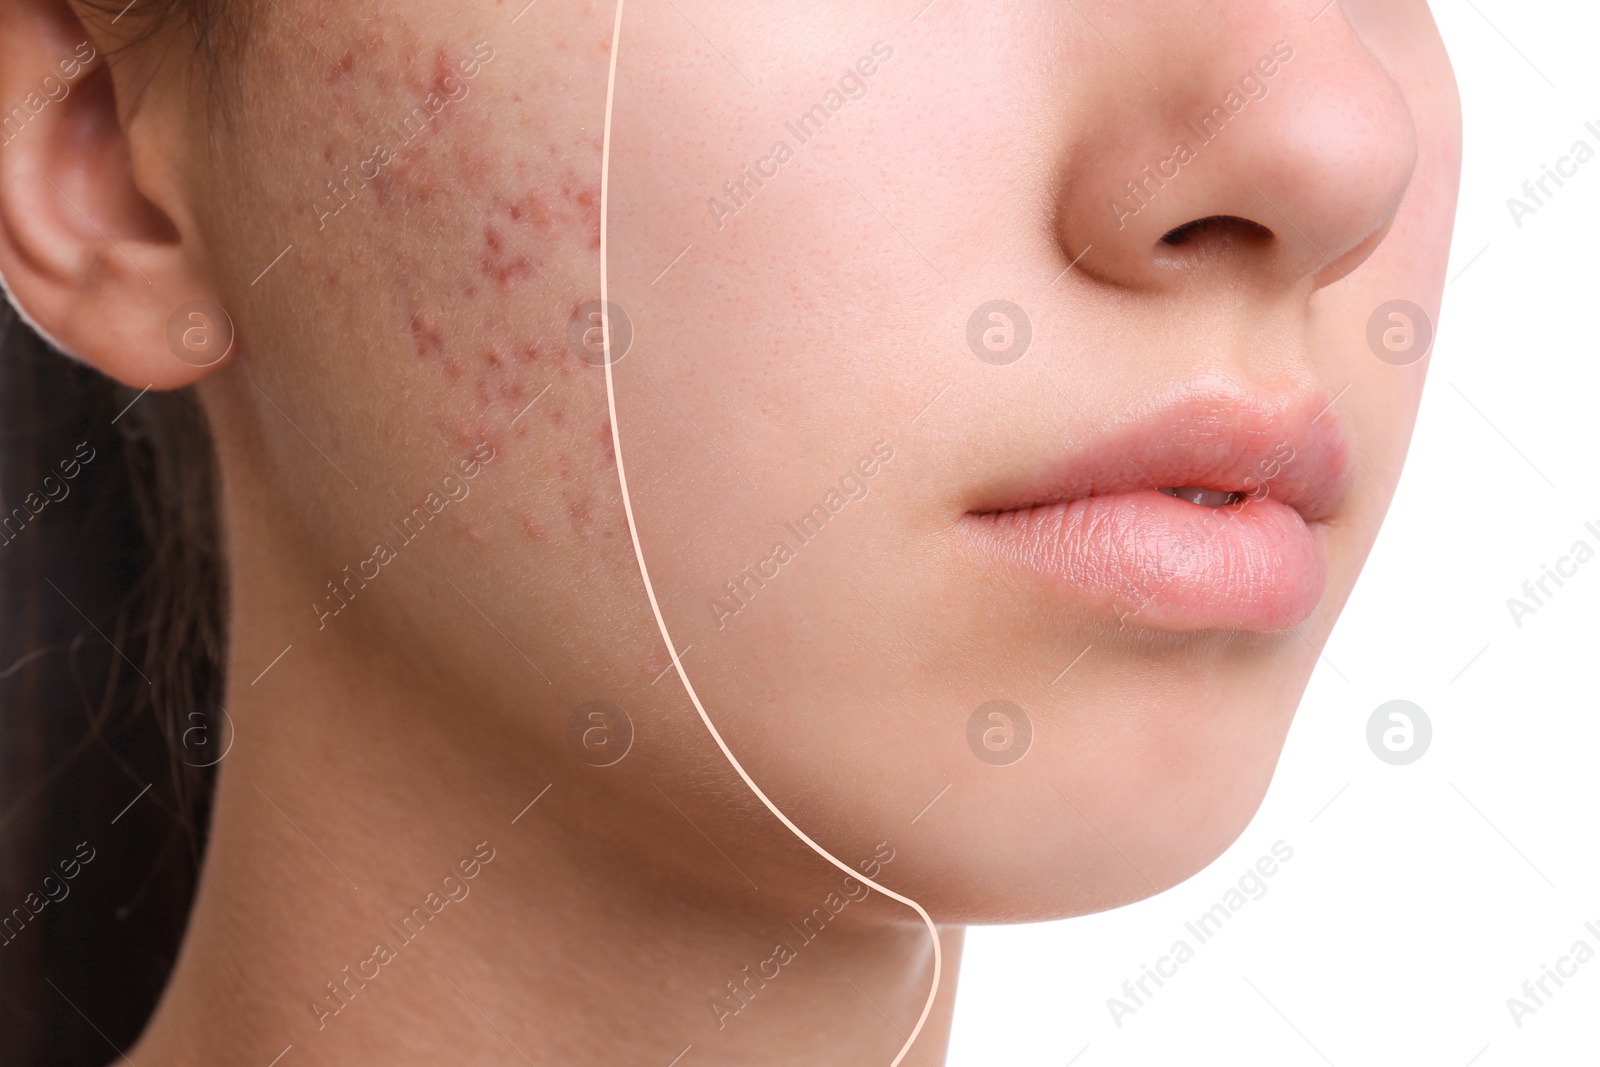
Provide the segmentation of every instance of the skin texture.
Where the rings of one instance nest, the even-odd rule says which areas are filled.
[[[1299,695],[1375,536],[1398,477],[1427,366],[1379,361],[1365,339],[1374,308],[1403,297],[1436,316],[1459,169],[1459,110],[1447,59],[1423,3],[1312,4],[1042,3],[671,4],[634,0],[622,33],[609,195],[609,298],[629,316],[633,345],[613,367],[618,425],[639,536],[665,621],[700,700],[752,777],[799,826],[853,868],[864,861],[941,922],[946,980],[917,1052],[942,1057],[964,923],[1054,919],[1129,903],[1190,877],[1234,840],[1262,800]],[[605,375],[568,338],[599,291],[602,132],[614,8],[584,2],[328,5],[282,0],[261,9],[208,97],[176,27],[88,72],[0,152],[0,267],[22,306],[69,351],[135,388],[196,385],[215,429],[231,575],[229,714],[234,725],[200,897],[176,975],[133,1059],[143,1063],[296,1062],[629,1062],[742,1063],[889,1062],[919,1015],[933,972],[928,933],[909,910],[876,896],[851,903],[742,1005],[727,992],[844,879],[777,824],[726,763],[685,694],[649,609],[620,495]],[[965,542],[962,527],[999,490],[1197,387],[1210,397],[1322,398],[1349,446],[1349,486],[1316,525],[1326,584],[1296,627],[1175,628],[1117,615]],[[20,100],[58,56],[119,41],[104,19],[52,0],[0,2],[3,98]],[[1293,53],[1220,134],[1130,218],[1109,203],[1282,41]],[[327,991],[474,849],[495,858],[341,1005]],[[876,473],[742,601],[725,590],[878,446]],[[172,309],[197,298],[225,307],[237,335],[230,357],[206,369],[175,358],[166,338]],[[965,332],[973,308],[1000,297],[1028,309],[1033,347],[1005,367],[975,359]],[[1026,759],[1002,768],[977,758],[966,737],[973,709],[998,698],[1025,708],[1034,733]],[[621,762],[596,768],[577,757],[568,720],[594,699],[626,709],[634,740]],[[787,129],[881,41],[875,72],[804,144]],[[1250,222],[1202,226],[1179,245],[1161,241],[1174,228],[1222,214]],[[775,172],[759,162],[780,138],[798,151]],[[727,193],[750,163],[768,178]]]

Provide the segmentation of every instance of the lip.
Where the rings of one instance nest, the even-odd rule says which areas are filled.
[[[1085,447],[1066,456],[1049,456],[978,491],[959,527],[977,548],[1025,571],[1032,571],[1076,601],[1115,615],[1121,624],[1164,630],[1278,631],[1295,626],[1316,610],[1325,586],[1326,562],[1322,534],[1348,490],[1351,464],[1348,443],[1329,398],[1318,390],[1294,389],[1269,398],[1210,382],[1188,388],[1136,415],[1100,424]],[[1241,501],[1212,509],[1158,491],[1173,487],[1192,487],[1246,494]]]

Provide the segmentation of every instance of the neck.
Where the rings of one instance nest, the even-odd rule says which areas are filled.
[[[179,963],[155,1017],[130,1058],[143,1064],[261,1063],[346,1065],[463,1062],[722,1064],[890,1063],[921,1012],[932,977],[932,948],[924,926],[900,906],[864,890],[790,841],[775,821],[763,831],[779,843],[722,861],[688,825],[694,798],[661,815],[618,799],[613,783],[535,749],[511,722],[495,723],[464,696],[441,700],[438,685],[399,658],[322,637],[302,639],[265,675],[250,682],[283,648],[288,617],[236,590],[229,709],[235,739],[222,765],[203,881]],[[941,994],[907,1063],[940,1064],[948,1036],[962,931],[941,930],[945,969]],[[609,769],[646,788],[664,771],[639,759]],[[708,861],[690,874],[672,856],[692,851]]]

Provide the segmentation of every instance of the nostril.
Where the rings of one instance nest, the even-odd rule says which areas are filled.
[[[1180,246],[1200,242],[1208,242],[1250,244],[1263,244],[1273,239],[1274,235],[1270,229],[1252,220],[1230,215],[1215,215],[1189,221],[1170,230],[1161,237],[1162,242],[1171,246]]]

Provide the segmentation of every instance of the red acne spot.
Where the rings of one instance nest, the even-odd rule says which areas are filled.
[[[522,381],[513,380],[503,384],[500,388],[500,397],[514,402],[522,400],[527,394],[527,387]]]
[[[347,50],[336,62],[330,64],[327,68],[324,75],[326,83],[330,86],[338,84],[341,80],[345,80],[353,69],[354,63],[354,54]]]
[[[445,369],[450,378],[456,380],[460,380],[464,373],[464,369],[458,359],[452,356],[445,360]]]
[[[536,342],[530,342],[523,346],[521,354],[525,362],[535,362],[542,356]]]
[[[511,202],[507,210],[510,217],[513,221],[527,220],[530,225],[542,230],[549,229],[552,219],[550,210],[544,199],[535,190],[530,190],[519,200]]]
[[[439,46],[435,51],[431,78],[427,86],[428,89],[441,95],[450,95],[453,89],[458,90],[460,83],[450,62],[449,56],[445,48]]]
[[[551,410],[550,416],[552,424],[558,427],[562,425],[564,418],[564,414],[561,409],[557,408]],[[565,474],[565,470],[563,470],[563,475]]]
[[[435,317],[417,311],[412,315],[410,326],[414,344],[419,357],[425,358],[429,356],[443,354],[443,340],[442,331]]]
[[[586,500],[574,498],[568,500],[568,511],[575,527],[583,527],[589,525],[591,518],[590,510]]]
[[[512,280],[529,276],[532,272],[532,265],[525,257],[519,256],[496,263],[487,256],[481,258],[479,266],[481,273],[491,278],[504,289]]]
[[[534,266],[527,257],[513,251],[502,256],[506,246],[505,239],[492,227],[485,227],[485,243],[488,250],[479,260],[479,272],[492,279],[504,289],[514,279],[529,277],[533,272]]]
[[[497,345],[490,345],[486,353],[485,358],[486,362],[492,367],[499,368],[504,362],[504,356]]]
[[[476,547],[482,547],[487,543],[487,539],[476,524],[470,524],[465,528],[464,532],[469,541]]]
[[[599,434],[601,452],[608,466],[614,466],[615,462],[614,444],[611,425],[608,420],[602,422]]]
[[[523,527],[529,539],[535,542],[542,542],[545,538],[544,529],[538,518],[531,511],[523,515]]]
[[[590,239],[591,248],[595,249],[599,248],[600,216],[598,198],[594,192],[584,189],[574,196],[573,201],[578,211],[581,222]]]

